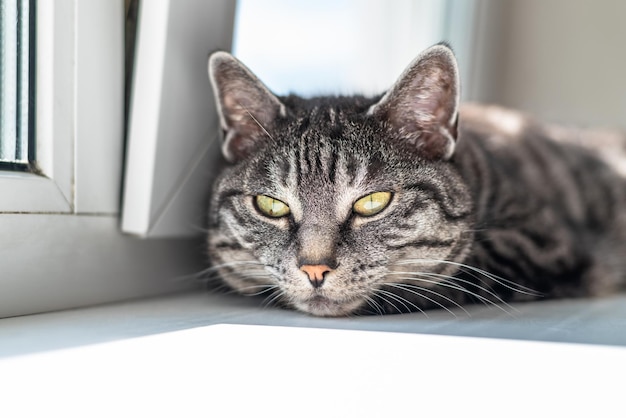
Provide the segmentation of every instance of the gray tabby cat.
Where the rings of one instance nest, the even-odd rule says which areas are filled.
[[[267,301],[321,316],[419,311],[437,307],[446,309],[472,302],[500,304],[510,300],[601,295],[622,287],[626,273],[626,225],[625,138],[617,134],[572,131],[540,125],[517,113],[499,108],[459,104],[459,81],[455,57],[447,45],[436,45],[418,56],[383,97],[276,97],[243,65],[226,52],[213,53],[208,64],[224,135],[223,154],[229,163],[215,183],[210,207],[208,240],[213,269],[229,287],[243,294],[267,294]]]

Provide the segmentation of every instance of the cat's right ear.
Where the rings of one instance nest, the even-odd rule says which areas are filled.
[[[208,63],[208,70],[214,93],[221,126],[224,132],[223,154],[228,161],[235,162],[248,156],[257,148],[260,142],[271,139],[271,132],[276,118],[287,116],[285,107],[249,69],[231,55],[222,51],[211,54]]]
[[[452,51],[446,44],[438,44],[426,50],[413,61],[390,90],[383,96],[381,100],[369,109],[368,114],[380,120],[388,130],[391,137],[407,150],[417,152],[421,157],[431,160],[447,160],[453,155],[457,137],[457,130],[459,95],[460,90],[457,63]]]

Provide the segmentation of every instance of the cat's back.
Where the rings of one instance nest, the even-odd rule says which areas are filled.
[[[549,147],[561,152],[578,154],[582,158],[597,158],[602,162],[606,164],[617,174],[626,179],[626,133],[615,129],[583,129],[579,127],[543,123],[522,112],[494,105],[484,105],[472,103],[466,103],[460,107],[460,130],[467,136],[471,136],[473,141],[479,141],[487,150],[497,153],[518,152],[520,148],[527,148],[538,143],[548,143]],[[462,140],[460,146],[466,145]]]
[[[534,201],[559,209],[560,213],[576,223],[589,221],[590,213],[599,212],[599,208],[611,207],[616,214],[621,205],[626,204],[626,135],[618,131],[602,130],[591,130],[540,123],[533,118],[520,112],[500,107],[468,104],[461,107],[459,124],[460,132],[455,160],[466,179],[476,192],[482,195],[497,193],[505,199],[519,200],[525,203]]]
[[[567,277],[578,277],[582,281],[570,280],[571,287],[545,289],[546,293],[556,292],[563,295],[602,294],[624,282],[622,273],[626,267],[623,256],[626,251],[626,215],[622,208],[626,205],[626,136],[616,131],[587,130],[543,124],[521,113],[498,107],[469,104],[461,107],[459,125],[460,133],[454,161],[472,191],[479,230],[475,246],[476,264],[494,262],[490,255],[504,253],[515,247],[531,261],[533,266],[542,266],[536,273],[553,270],[558,266],[570,266]]]

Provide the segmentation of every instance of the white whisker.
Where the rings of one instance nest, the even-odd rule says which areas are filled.
[[[278,285],[256,285],[252,286],[248,286],[241,288],[236,289],[240,292],[244,292],[242,291],[258,288],[260,288],[265,289],[254,293],[243,293],[245,297],[246,296],[257,296],[273,290],[278,288]]]
[[[178,281],[195,280],[208,280],[217,277],[216,275],[210,274],[212,269],[211,266],[200,271],[193,273],[178,276],[172,280]]]
[[[244,106],[240,103],[238,101],[238,105],[246,111],[246,112],[250,117],[264,132],[270,139],[274,140],[274,139],[266,129],[254,116],[248,109],[248,108]]]
[[[509,304],[497,294],[489,289],[464,279],[458,277],[445,275],[441,274],[431,273],[420,273],[428,277],[444,278],[449,281],[465,283],[476,288],[480,291],[482,291],[495,298],[499,303],[494,303],[492,302],[494,306],[499,307],[506,312],[510,313],[505,310],[501,308],[500,304],[502,304],[514,311],[519,312],[518,310]]]
[[[367,295],[366,296],[365,294],[364,299],[368,305],[376,310],[379,315],[384,315],[382,308],[374,299]]]
[[[392,274],[403,275],[403,279],[407,280],[418,281],[457,290],[470,295],[481,301],[485,306],[490,307],[494,306],[510,315],[513,315],[511,313],[498,304],[479,294],[471,291],[468,289],[456,283],[451,282],[445,278],[451,276],[437,275],[434,273],[407,273],[393,272],[387,274]],[[422,277],[406,277],[407,274],[414,276],[422,276],[439,278],[444,277],[444,280],[433,280],[425,279]],[[505,303],[504,305],[511,306]]]
[[[219,269],[236,267],[241,266],[266,266],[262,263],[257,261],[235,261],[233,262],[223,263],[212,266],[204,270],[205,273],[207,273],[219,270]]]
[[[405,302],[412,306],[418,311],[425,315],[428,319],[428,316],[425,311],[405,298],[402,297],[391,292],[386,291],[381,289],[377,289],[377,292],[379,292],[395,300],[404,306],[407,312],[412,312],[412,310],[403,302]]]
[[[264,300],[262,305],[267,308],[268,307],[269,307],[280,299],[284,294],[283,290],[277,289],[279,290],[275,290],[275,292],[271,294]]]
[[[447,311],[455,317],[457,317],[457,315],[441,303],[421,293],[421,291],[425,291],[436,295],[448,301],[464,311],[468,316],[471,316],[468,311],[459,304],[451,299],[441,294],[430,289],[414,285],[411,285],[403,283],[382,283],[385,285],[409,292],[425,299],[439,306]]]
[[[522,285],[518,284],[513,281],[504,278],[484,270],[467,264],[445,260],[429,259],[410,259],[408,260],[402,260],[394,263],[398,265],[408,265],[424,263],[439,263],[457,266],[463,271],[468,272],[465,269],[475,272],[509,289],[519,293],[537,297],[543,296],[540,292]]]
[[[398,312],[398,313],[402,314],[403,313],[394,303],[390,301],[386,298],[384,296],[380,295],[378,290],[377,289],[376,293],[379,298],[386,303],[387,303],[397,310]]]

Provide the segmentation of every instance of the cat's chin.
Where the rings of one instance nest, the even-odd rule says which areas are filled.
[[[328,317],[336,317],[349,315],[357,310],[362,305],[362,301],[357,299],[346,301],[336,301],[326,297],[320,296],[314,296],[305,300],[296,302],[294,303],[294,307],[298,310],[315,316]]]

